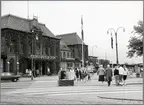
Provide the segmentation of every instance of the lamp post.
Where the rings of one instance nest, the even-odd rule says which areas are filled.
[[[32,62],[31,67],[32,71],[31,76],[31,80],[33,80],[33,36],[34,30],[32,30],[32,57],[31,55],[32,59]]]
[[[114,32],[116,41],[116,63],[119,64],[118,55],[118,49],[117,36],[118,30],[121,28],[123,29],[123,32],[125,32],[125,28],[123,27],[118,27],[120,28],[117,28],[116,32],[113,28],[109,28],[107,31],[107,33],[108,35],[110,30],[111,32],[111,36],[112,34],[112,30]]]
[[[19,73],[19,62],[17,60],[17,76]]]
[[[41,74],[39,75],[42,75],[42,38],[41,36],[40,43],[40,59],[41,65],[40,72]],[[38,42],[39,38],[38,35],[36,33],[36,39]]]

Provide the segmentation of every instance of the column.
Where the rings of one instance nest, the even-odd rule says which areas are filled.
[[[56,74],[56,62],[54,60],[53,62],[52,65],[53,63],[52,69],[53,67],[52,71],[53,69],[52,73],[55,74]]]

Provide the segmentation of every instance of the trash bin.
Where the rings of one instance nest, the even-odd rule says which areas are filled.
[[[136,76],[137,78],[140,77],[140,73],[136,73]]]

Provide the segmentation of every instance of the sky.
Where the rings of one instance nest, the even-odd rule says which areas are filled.
[[[25,18],[30,18],[31,20],[33,16],[37,16],[39,22],[45,24],[47,28],[49,28],[54,35],[58,35],[60,34],[76,32],[79,36],[81,39],[81,16],[83,16],[84,42],[88,45],[89,51],[88,51],[90,56],[96,56],[101,59],[107,59],[111,61],[112,63],[116,63],[115,38],[114,34],[111,34],[113,35],[114,43],[114,49],[111,49],[111,35],[107,33],[108,28],[112,28],[116,31],[118,27],[122,27],[126,28],[124,33],[122,29],[119,29],[117,33],[118,45],[119,62],[122,63],[142,63],[142,57],[139,57],[127,58],[128,46],[130,37],[134,36],[134,35],[130,33],[133,31],[133,26],[136,25],[139,20],[143,20],[143,1],[2,1],[1,6],[2,11],[1,14],[2,16],[7,14],[11,14]]]

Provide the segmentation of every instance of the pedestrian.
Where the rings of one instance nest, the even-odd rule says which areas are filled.
[[[59,79],[61,80],[66,79],[66,71],[63,69],[61,69],[59,75]]]
[[[66,79],[69,80],[70,80],[71,75],[70,72],[69,68],[67,68],[66,73]]]
[[[106,72],[107,73],[105,73],[108,84],[109,87],[111,84],[113,74],[112,73],[112,68],[110,68],[110,65],[107,65]]]
[[[27,68],[25,72],[26,74],[27,77],[29,73],[28,69]]]
[[[88,80],[91,80],[91,75],[89,71],[88,74]]]
[[[99,76],[98,82],[99,81],[101,81],[103,84],[104,80],[105,70],[104,71],[103,65],[100,65],[99,69],[98,69],[97,73]]]
[[[50,73],[50,70],[48,66],[47,70],[47,74],[49,77]]]
[[[37,69],[36,72],[37,75],[35,76],[39,77],[40,76],[39,71],[39,69]]]
[[[83,70],[79,69],[79,73],[80,81],[82,81],[82,71]]]
[[[29,72],[28,76],[31,77],[32,76],[32,72],[29,68]]]
[[[123,78],[124,68],[120,65],[118,66],[119,74],[119,84],[122,85],[123,85]]]
[[[123,79],[124,82],[123,85],[126,85],[126,80],[129,73],[128,70],[124,64],[123,69],[124,67]]]
[[[71,68],[70,71],[70,80],[75,80],[76,79],[75,72],[73,68]]]
[[[78,82],[79,76],[79,72],[78,68],[75,68],[76,79]]]
[[[119,73],[118,66],[115,66],[114,73],[115,80],[116,86],[119,86]]]

